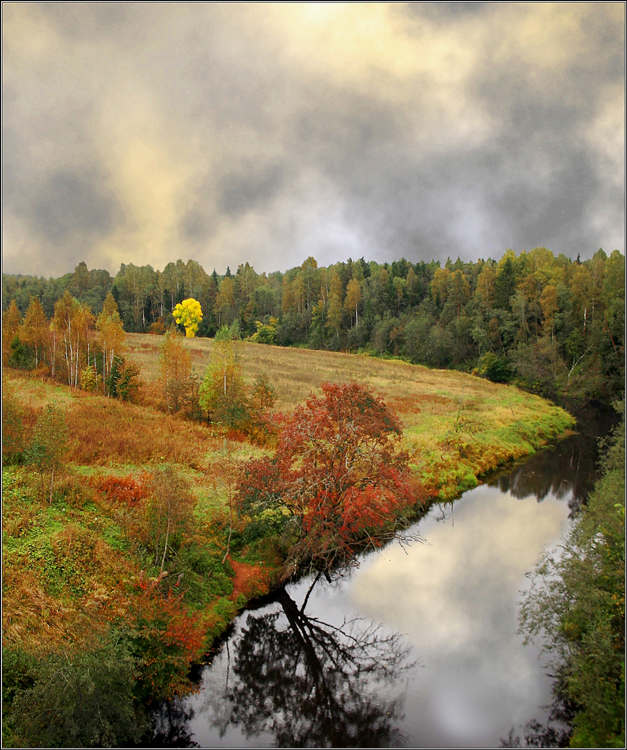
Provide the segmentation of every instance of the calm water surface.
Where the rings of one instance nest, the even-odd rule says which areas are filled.
[[[534,647],[524,646],[517,632],[518,606],[530,572],[544,549],[555,547],[568,530],[570,515],[593,481],[595,455],[594,431],[562,442],[557,448],[540,453],[525,464],[469,492],[453,504],[435,507],[415,527],[424,541],[403,547],[396,543],[362,559],[360,565],[332,584],[304,579],[254,609],[241,614],[210,664],[203,671],[199,694],[163,707],[158,722],[159,738],[164,746],[241,747],[313,746],[356,747],[498,747],[511,729],[520,727],[532,719],[546,720],[545,706],[551,702],[551,688]]]

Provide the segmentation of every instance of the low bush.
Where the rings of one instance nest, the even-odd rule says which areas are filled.
[[[138,506],[142,500],[148,497],[149,493],[147,483],[150,476],[144,473],[141,478],[137,480],[130,476],[123,477],[107,476],[99,480],[96,485],[99,492],[105,495],[109,501],[122,504],[133,507]]]
[[[3,699],[9,698],[9,705],[5,707],[5,740],[9,739],[14,746],[49,747],[114,747],[138,741],[147,726],[146,717],[133,696],[136,662],[122,644],[111,641],[89,650],[72,649],[50,654],[37,660],[16,650],[3,651]]]

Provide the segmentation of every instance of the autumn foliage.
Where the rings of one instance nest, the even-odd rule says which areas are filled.
[[[183,408],[189,412],[193,412],[194,384],[191,355],[188,349],[182,345],[182,338],[173,329],[165,334],[160,350],[159,369],[161,387],[165,402],[168,413],[177,412]]]
[[[125,618],[132,624],[128,633],[131,644],[131,651],[139,660],[139,678],[146,691],[146,695],[154,699],[162,699],[189,691],[193,687],[185,677],[192,663],[203,651],[205,628],[199,614],[192,612],[184,605],[182,596],[169,592],[164,596],[159,587],[162,576],[148,578],[142,571],[137,582],[137,593]]]
[[[287,420],[282,430],[274,456],[251,461],[243,472],[238,488],[239,513],[250,515],[253,519],[273,516],[283,520],[284,536],[291,540],[283,577],[305,570],[326,570],[339,565],[352,562],[357,551],[369,546],[376,547],[390,539],[403,516],[422,496],[421,489],[410,473],[408,453],[399,449],[402,425],[381,399],[359,384],[323,384],[323,397],[312,397]]]
[[[134,507],[138,505],[144,499],[148,496],[148,492],[146,484],[148,475],[145,474],[142,478],[143,481],[138,481],[130,476],[125,477],[107,476],[102,478],[97,484],[97,489],[113,502]]]
[[[194,337],[198,331],[199,325],[202,320],[203,315],[200,303],[195,298],[189,298],[176,305],[172,312],[173,316],[177,323],[185,326],[186,337]]]

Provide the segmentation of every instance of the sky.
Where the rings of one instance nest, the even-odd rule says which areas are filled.
[[[293,268],[312,255],[322,267],[350,257],[377,261],[500,258],[509,247],[518,253],[541,245],[566,256],[588,258],[598,249],[625,251],[625,7],[622,2],[246,3],[2,3],[2,184],[3,272],[57,277],[72,271],[80,261],[116,274],[122,262],[162,269],[169,261],[195,259],[210,273],[248,262],[260,273]]]

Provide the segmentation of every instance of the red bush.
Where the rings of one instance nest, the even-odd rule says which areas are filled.
[[[396,416],[380,399],[358,383],[340,385],[322,384],[323,396],[311,398],[284,423],[274,456],[250,461],[240,475],[237,500],[240,512],[261,517],[268,510],[278,510],[295,518],[300,535],[291,548],[286,570],[308,566],[319,571],[351,562],[357,551],[365,545],[376,547],[393,537],[395,528],[414,505],[422,501],[425,492],[410,471],[409,456],[401,447],[401,425]]]
[[[144,474],[139,481],[130,476],[124,477],[107,476],[99,481],[97,485],[97,490],[105,495],[108,500],[116,503],[120,503],[131,507],[135,507],[144,499],[148,496],[147,479],[147,475]]]

